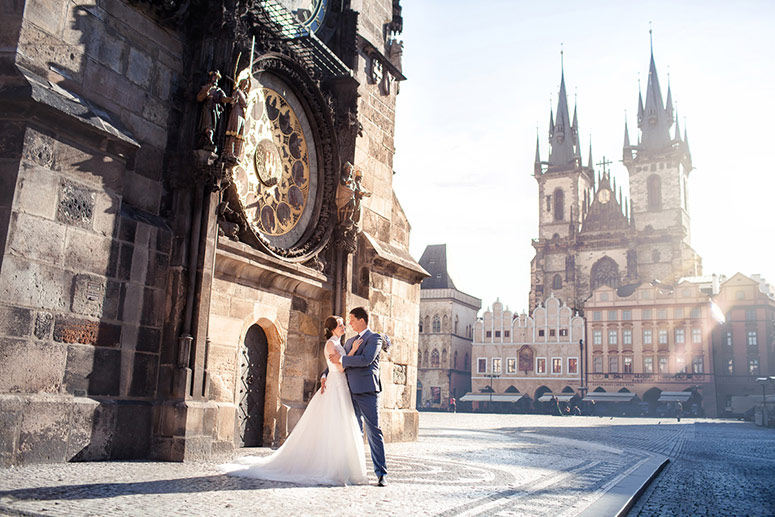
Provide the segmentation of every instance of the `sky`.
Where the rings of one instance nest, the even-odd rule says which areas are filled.
[[[418,261],[427,244],[447,244],[448,272],[459,290],[482,299],[483,311],[498,298],[514,312],[528,309],[532,240],[538,236],[538,186],[533,174],[537,130],[543,159],[547,160],[550,103],[556,113],[561,71],[562,49],[569,106],[577,103],[582,154],[585,164],[591,139],[593,161],[612,160],[611,173],[627,193],[627,169],[621,164],[625,116],[629,122],[630,140],[637,142],[637,104],[639,79],[645,96],[650,52],[649,28],[653,29],[653,51],[664,98],[669,79],[681,129],[687,128],[694,169],[689,176],[689,204],[692,246],[703,259],[703,274],[761,273],[770,283],[775,283],[775,144],[775,29],[775,1],[535,2],[508,0],[403,0],[404,27],[403,81],[397,100],[393,188],[411,224],[410,252]]]

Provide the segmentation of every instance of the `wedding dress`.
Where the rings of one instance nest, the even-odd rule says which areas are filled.
[[[363,436],[356,419],[346,377],[327,357],[333,348],[345,356],[344,349],[337,338],[331,338],[326,344],[326,359],[329,369],[325,393],[316,392],[296,425],[282,446],[268,457],[244,457],[221,467],[228,475],[272,480],[304,484],[356,484],[366,482],[366,472]]]

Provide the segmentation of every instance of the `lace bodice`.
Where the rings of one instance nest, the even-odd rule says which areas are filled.
[[[328,340],[326,346],[326,350],[324,351],[327,365],[329,369],[329,375],[332,373],[340,373],[335,364],[331,362],[328,356],[329,352],[327,351],[328,343],[333,344],[335,350],[342,356],[346,355],[344,348],[341,344],[339,338],[333,337]]]

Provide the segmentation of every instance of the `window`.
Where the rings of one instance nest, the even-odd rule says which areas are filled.
[[[668,333],[666,329],[660,329],[658,332],[658,343],[661,344],[668,344]]]
[[[693,328],[692,331],[692,342],[696,344],[698,344],[702,343],[702,334],[701,329],[697,328]]]
[[[647,178],[647,201],[649,210],[656,210],[660,209],[662,205],[661,186],[661,180],[659,176],[655,174],[652,175]]]
[[[486,373],[487,369],[487,360],[484,358],[479,358],[478,361],[478,365],[477,372],[480,373]]]
[[[632,364],[633,358],[628,356],[623,358],[623,373],[632,373]]]
[[[759,373],[759,362],[758,358],[753,358],[755,359],[749,359],[749,375],[758,375]]]
[[[439,367],[440,365],[440,358],[439,353],[437,349],[434,349],[431,354],[431,367]]]
[[[432,332],[437,333],[441,331],[441,322],[438,316],[436,314],[433,319],[432,328]]]
[[[447,368],[448,368],[448,356],[447,351],[446,349],[442,351],[441,362],[442,367]]]
[[[756,320],[756,311],[754,310],[746,310],[746,320],[750,321],[755,320]]]
[[[649,356],[647,356],[643,358],[643,369],[644,373],[649,373],[649,374],[653,373],[654,369],[653,361],[653,357]]]
[[[510,331],[506,330],[505,332],[504,330],[504,336],[505,338],[509,338],[510,336]]]
[[[686,373],[686,366],[684,357],[680,355],[676,356],[676,365],[677,373]]]
[[[508,358],[507,361],[507,373],[511,374],[516,373],[516,359],[514,358]]]
[[[642,311],[642,319],[645,320],[651,320],[652,318],[652,310],[650,309],[646,309]]]
[[[457,369],[458,357],[458,351],[455,351],[453,355],[453,368],[456,369]]]
[[[626,345],[632,345],[632,330],[630,329],[624,329],[622,334],[623,340],[623,344]]]
[[[734,373],[734,359],[730,357],[727,361],[727,370],[729,375],[733,375]]]
[[[657,312],[657,319],[662,320],[667,319],[667,310],[665,309],[658,309]]]
[[[666,356],[660,356],[658,359],[658,365],[659,373],[661,374],[668,373],[668,357]]]
[[[561,275],[557,274],[555,274],[553,278],[552,284],[552,288],[557,290],[562,288],[562,280]]]
[[[603,371],[603,364],[602,357],[596,355],[593,359],[593,369],[594,373],[602,373]]]
[[[555,337],[556,332],[555,329],[550,329],[549,332],[549,336],[551,337]]]
[[[577,374],[578,372],[578,359],[576,358],[568,358],[568,374]]]
[[[602,331],[600,330],[594,330],[593,333],[593,344],[598,345],[602,345]]]
[[[618,343],[618,334],[617,330],[609,330],[608,333],[608,344],[611,345],[617,345]]]
[[[747,342],[748,346],[758,346],[757,332],[755,331],[748,331],[747,334]]]
[[[608,311],[608,319],[609,321],[613,321],[617,320],[617,311],[613,310],[614,311]]]
[[[690,314],[690,318],[694,318],[693,319],[702,317],[701,316],[701,311],[699,307],[694,307],[696,308],[692,308]]]
[[[458,330],[458,326],[459,320],[458,316],[455,316],[454,327],[454,334],[456,334],[457,336]]]
[[[728,332],[726,332],[726,341],[725,339],[726,344],[728,347],[732,347],[733,345],[733,339],[732,332],[730,331]]]
[[[501,331],[495,331],[495,336],[496,338],[500,338],[501,336]]]
[[[552,358],[552,373],[554,374],[558,374],[562,373],[562,359],[557,357],[553,357],[555,358]]]
[[[643,332],[643,344],[646,344],[651,345],[652,343],[652,330],[650,329],[644,329]]]
[[[425,350],[424,355],[424,361],[423,363],[426,368],[429,366],[429,354],[428,350]]]
[[[685,330],[683,329],[675,329],[675,343],[677,344],[681,344],[685,343]]]
[[[614,356],[610,356],[608,360],[609,366],[609,373],[618,373],[618,357]]]
[[[486,331],[486,336],[487,338],[491,338],[492,336],[492,331]]]
[[[423,323],[422,319],[420,319],[419,326],[419,333],[423,333]]]
[[[544,358],[537,358],[536,363],[536,373],[541,374],[545,374],[546,372],[546,359]]]
[[[601,321],[602,319],[602,312],[600,311],[594,311],[593,314],[593,320],[597,321]]]
[[[700,374],[704,373],[704,360],[702,355],[697,355],[693,357],[692,366],[692,373],[696,374]]]
[[[568,329],[560,329],[559,331],[559,335],[562,337],[566,337],[568,334]]]
[[[678,319],[682,319],[684,316],[684,312],[683,308],[675,308],[674,311],[674,318]]]
[[[501,361],[503,361],[499,358],[493,358],[492,361],[492,373],[495,374],[500,374],[501,372]]]
[[[622,313],[622,320],[631,320],[632,318],[632,311],[630,310],[623,310]]]
[[[554,190],[554,221],[562,221],[564,218],[564,193],[562,189],[558,188]]]
[[[538,332],[539,337],[543,337],[545,334],[545,333],[544,329],[540,329]]]

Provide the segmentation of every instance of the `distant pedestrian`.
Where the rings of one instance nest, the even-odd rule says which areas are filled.
[[[450,406],[451,412],[456,413],[456,401],[455,397],[451,397],[450,400]]]
[[[677,422],[680,422],[683,412],[683,406],[681,402],[679,400],[676,405],[676,414]]]

